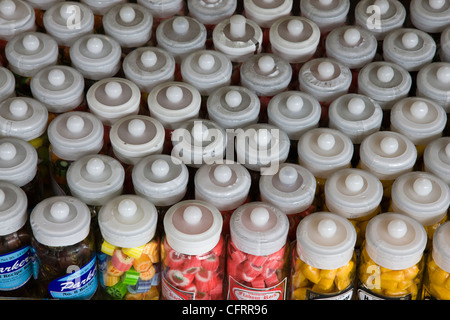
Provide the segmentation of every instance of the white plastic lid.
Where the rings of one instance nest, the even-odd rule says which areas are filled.
[[[137,3],[144,6],[149,9],[154,17],[160,19],[169,18],[183,10],[185,5],[185,1],[181,0],[137,0]]]
[[[316,58],[304,63],[299,72],[299,87],[301,91],[308,93],[315,97],[320,102],[330,102],[342,95],[347,93],[352,81],[352,75],[350,69],[345,65],[333,59],[327,58]]]
[[[91,215],[88,206],[80,200],[71,196],[53,196],[43,200],[36,205],[32,211],[30,217],[30,222],[34,237],[38,242],[46,246],[57,247],[70,246],[78,243],[85,239],[89,234],[90,230]]]
[[[399,133],[392,131],[378,131],[366,137],[362,142],[360,146],[360,156],[361,168],[369,171],[375,175],[381,180],[391,180],[406,172],[411,171],[417,159],[417,150],[414,144],[405,136]]]
[[[347,16],[349,12],[350,8],[350,0],[321,0],[317,1],[313,0],[301,0],[300,3],[300,11],[301,15],[311,20],[317,24],[323,34],[327,33],[335,28],[345,24],[347,20]]]
[[[198,90],[193,86],[187,83],[178,81],[174,81],[170,82],[165,82],[157,85],[148,95],[148,103],[150,115],[160,121],[166,129],[176,129],[180,124],[189,119],[197,118],[199,114],[201,103],[201,96]]]
[[[429,143],[426,147],[424,151],[423,157],[424,161],[424,171],[433,173],[444,180],[450,187],[450,137],[442,137]]]
[[[243,3],[244,12],[246,17],[256,22],[260,27],[265,28],[270,28],[276,20],[282,17],[290,15],[293,5],[293,0],[244,0]]]
[[[74,111],[61,114],[51,121],[47,130],[49,140],[52,152],[60,158],[70,161],[74,161],[85,155],[98,153],[103,148],[104,128],[102,122],[93,114],[89,112]]]
[[[175,65],[175,61],[172,55],[167,51],[163,49],[155,47],[140,47],[127,54],[122,63],[122,67],[126,78],[134,82],[142,92],[148,93],[158,84],[165,82],[169,82],[174,80]]]
[[[236,248],[248,254],[256,255],[260,256],[269,255],[278,251],[287,243],[287,236],[289,228],[289,222],[286,214],[276,207],[264,202],[251,202],[240,206],[232,213],[230,221],[230,231],[231,239]]]
[[[274,54],[268,53],[259,53],[245,60],[240,67],[240,81],[241,85],[254,91],[259,96],[266,96],[271,97],[287,89],[292,79],[292,67],[287,61]]]
[[[278,94],[271,98],[267,107],[268,119],[268,123],[283,129],[284,132],[288,135],[291,140],[298,140],[302,134],[309,130],[318,126],[321,115],[321,107],[319,101],[311,95],[307,93],[299,91],[286,91]]]
[[[374,34],[377,40],[383,40],[386,34],[391,31],[402,27],[406,19],[406,9],[400,1],[396,0],[360,0],[355,8],[355,24],[367,29]]]
[[[223,220],[221,215],[217,208],[206,202],[198,200],[186,200],[177,203],[170,207],[165,214],[163,223],[166,239],[170,247],[181,253],[191,255],[200,255],[208,252],[216,246],[220,239],[222,230]]]
[[[435,63],[430,63],[419,70],[416,81],[416,96],[431,99],[437,102],[442,106],[446,113],[450,113],[450,97],[448,93],[450,90],[450,62],[433,62]]]
[[[176,62],[179,63],[189,54],[198,50],[204,49],[206,40],[206,29],[204,25],[193,18],[188,16],[175,16],[161,22],[156,29],[156,39],[158,46],[166,50],[172,54]]]
[[[195,186],[195,199],[205,201],[214,205],[220,211],[226,211],[233,210],[244,203],[248,196],[251,183],[251,178],[249,172],[245,167],[238,163],[231,163],[215,164],[211,165],[205,164],[199,167],[195,174],[194,180]]]
[[[117,160],[107,155],[95,154],[89,154],[75,161],[70,165],[66,175],[67,183],[70,190],[71,194],[89,205],[101,206],[111,199],[121,194],[123,189],[124,179],[125,174],[122,164]]]
[[[352,141],[343,133],[338,130],[330,128],[321,127],[312,129],[304,133],[300,138],[298,142],[297,149],[299,164],[311,171],[315,177],[326,178],[332,173],[340,169],[349,167],[353,154],[354,149]]]
[[[156,154],[145,157],[141,160],[133,167],[132,178],[134,189],[137,194],[146,198],[156,206],[170,206],[182,200],[186,193],[189,176],[188,170],[185,164],[178,159],[164,154]]]
[[[4,67],[0,67],[0,101],[2,101],[8,98],[16,96],[15,87],[15,78],[12,72],[8,69]]]
[[[412,79],[410,73],[400,66],[394,63],[385,61],[376,61],[368,64],[361,69],[358,76],[358,93],[368,96],[378,102],[383,110],[390,110],[395,102],[408,96],[412,83]]]
[[[392,212],[388,212],[377,215],[369,220],[366,230],[365,239],[366,243],[365,247],[369,256],[376,264],[389,269],[396,270],[401,270],[406,269],[418,263],[422,257],[427,243],[427,235],[423,226],[417,221],[405,215]]]
[[[25,186],[28,183],[36,176],[37,170],[38,157],[36,149],[29,143],[19,138],[11,137],[0,138],[0,175],[4,181],[10,182],[19,187]]]
[[[440,39],[440,45],[439,58],[440,56],[442,62],[450,62],[450,26],[448,26],[442,31]]]
[[[329,58],[332,58],[346,65],[351,69],[359,69],[363,67],[367,64],[373,61],[377,50],[378,43],[374,35],[367,30],[359,26],[351,26],[347,25],[336,28],[329,33],[326,38],[326,53]]]
[[[288,163],[284,163],[280,165],[277,173],[273,175],[264,175],[260,177],[259,186],[261,201],[267,202],[279,208],[286,214],[293,214],[303,212],[311,206],[315,198],[316,184],[315,178],[309,170],[296,164]]]
[[[215,25],[221,21],[225,19],[229,18],[234,14],[237,7],[237,0],[188,0],[187,4],[189,15],[205,25]]]
[[[217,89],[210,94],[207,100],[207,110],[209,119],[217,123],[225,129],[236,129],[245,127],[258,122],[260,107],[260,101],[257,95],[251,90],[242,86],[224,86]]]
[[[15,232],[24,226],[28,218],[28,201],[26,193],[19,187],[9,182],[4,181],[0,181],[0,236],[5,236]]]
[[[262,48],[263,33],[258,24],[250,19],[246,19],[243,15],[236,14],[227,19],[223,20],[215,26],[212,37],[214,46],[215,49],[225,54],[233,62],[242,62],[244,61],[253,55],[261,52]]]
[[[165,133],[164,128],[159,121],[151,117],[143,115],[130,115],[122,118],[113,124],[110,131],[110,139],[114,154],[118,159],[124,163],[135,165],[142,158],[149,155],[162,152],[165,139]]]
[[[8,62],[8,67],[12,72],[25,77],[33,77],[40,69],[50,65],[56,65],[58,58],[58,46],[55,40],[47,34],[39,32],[24,32],[15,36],[6,44],[5,51],[5,55]]]
[[[153,17],[150,11],[144,6],[134,3],[126,3],[114,6],[102,17],[102,23],[105,34],[113,38],[124,48],[134,48],[143,46],[151,39],[152,33]]]
[[[5,100],[0,103],[0,135],[4,137],[15,137],[20,138],[26,141],[29,141],[39,137],[46,132],[47,128],[48,112],[44,105],[35,99],[27,97],[14,97]]]
[[[328,110],[329,124],[329,128],[337,129],[345,134],[351,139],[354,144],[360,144],[365,137],[375,132],[380,130],[383,116],[382,110],[379,104],[371,98],[364,95],[349,93],[339,97],[331,103]]]
[[[77,39],[70,48],[70,57],[72,64],[86,79],[97,80],[115,76],[121,67],[121,55],[122,51],[119,43],[111,37],[101,34],[87,34]]]
[[[448,24],[448,18],[450,14],[450,3],[444,0],[428,0],[424,1],[420,0],[410,0],[409,13],[411,22],[416,28],[429,33],[439,33],[443,31]]]
[[[436,264],[442,269],[447,272],[450,272],[450,222],[446,222],[438,227],[434,233],[433,238],[432,253],[432,257]]]
[[[313,22],[303,17],[289,15],[278,19],[271,24],[269,35],[272,52],[290,63],[300,63],[308,60],[315,54],[320,38],[320,31],[318,26]]]
[[[324,188],[326,205],[329,211],[340,215],[348,219],[355,219],[364,217],[374,212],[380,204],[383,196],[383,187],[381,181],[374,175],[367,171],[355,168],[345,168],[335,172],[328,177]]]
[[[173,131],[171,139],[172,141],[173,147],[171,155],[183,161],[187,166],[197,168],[204,164],[223,163],[227,144],[227,136],[225,130],[213,121],[202,119],[190,119],[181,124],[181,126]]]
[[[118,196],[113,198],[104,205],[102,207],[99,212],[98,219],[101,234],[104,240],[115,246],[126,248],[132,248],[142,246],[151,240],[155,237],[158,216],[156,208],[149,200],[137,195],[128,194]]]
[[[14,36],[24,32],[36,30],[35,19],[35,13],[33,8],[30,4],[25,1],[21,0],[2,0],[0,3],[0,16],[2,20],[0,27],[0,39],[7,41],[11,40]]]
[[[90,8],[95,15],[99,15],[103,16],[113,7],[127,2],[127,0],[80,0],[80,2],[84,4]]]
[[[202,96],[208,96],[215,90],[221,87],[230,85],[232,72],[232,62],[222,53],[215,50],[197,50],[186,56],[181,63],[181,75],[184,81],[192,85],[197,88]]]
[[[279,128],[270,124],[258,123],[238,130],[235,142],[237,161],[246,167],[247,169],[260,172],[261,175],[271,175],[278,171],[278,165],[286,161],[290,148],[290,140],[286,133]]]
[[[93,33],[94,29],[94,15],[91,9],[86,5],[82,3],[73,1],[61,1],[53,5],[44,13],[43,22],[46,32],[54,38],[59,45],[71,47],[77,39],[87,34]]]
[[[62,65],[53,65],[42,69],[35,74],[31,80],[30,87],[33,97],[43,103],[49,112],[60,113],[73,110],[79,106],[80,106],[84,98],[84,79],[80,72],[73,67]]]
[[[413,218],[421,223],[425,226],[430,226],[438,223],[446,216],[450,203],[450,190],[445,181],[431,173],[419,171],[404,173],[393,182],[391,194],[393,211],[405,214]]]
[[[328,212],[315,212],[302,219],[297,227],[296,234],[297,243],[296,248],[298,255],[302,261],[311,266],[320,269],[330,270],[339,268],[346,265],[352,258],[357,237],[355,228],[350,221],[336,214]]]

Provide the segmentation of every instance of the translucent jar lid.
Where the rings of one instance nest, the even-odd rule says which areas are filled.
[[[84,4],[90,8],[95,15],[104,15],[111,9],[116,6],[127,2],[127,0],[80,0],[80,2]]]
[[[73,67],[62,65],[53,65],[42,69],[35,74],[31,80],[30,87],[33,97],[43,103],[49,112],[57,113],[61,113],[72,110],[78,107],[83,101],[85,93],[84,92],[85,84],[84,79],[81,73]]]
[[[443,31],[448,24],[448,18],[450,14],[450,3],[446,1],[434,0],[425,1],[417,0],[411,0],[409,10],[411,22],[416,28],[429,33],[439,33]]]
[[[134,189],[137,194],[146,198],[156,206],[167,206],[172,205],[182,200],[186,193],[189,176],[188,170],[185,164],[180,160],[169,155],[161,154],[153,154],[142,159],[133,167],[132,174],[132,178]]]
[[[339,268],[346,265],[352,258],[357,237],[355,229],[352,223],[348,220],[336,214],[328,212],[317,212],[302,219],[299,224],[296,231],[296,238],[297,242],[296,249],[300,259],[310,266],[320,269],[330,270]]]
[[[53,5],[44,13],[43,22],[46,32],[54,38],[60,46],[72,46],[76,40],[84,35],[93,33],[94,29],[94,15],[91,9],[86,5],[82,3],[73,1],[61,1]]]
[[[399,100],[392,108],[390,114],[390,122],[391,130],[401,133],[407,137],[416,145],[426,145],[430,142],[442,136],[447,120],[447,115],[442,107],[434,101],[428,98],[412,97]]]
[[[89,154],[73,162],[69,167],[66,176],[68,186],[72,195],[89,205],[101,206],[111,199],[121,194],[123,187],[125,173],[122,164],[117,160],[109,156],[100,154]]]
[[[271,97],[287,89],[292,79],[292,67],[288,62],[276,55],[269,53],[259,53],[245,60],[240,67],[240,80],[241,85],[254,91],[259,96],[267,96]]]
[[[315,54],[320,38],[320,29],[315,23],[306,18],[297,16],[288,15],[288,16],[281,17],[272,23],[269,34],[271,49],[273,53],[281,57],[290,63],[300,63],[308,60]]]
[[[214,248],[220,240],[223,222],[222,217],[218,209],[206,202],[198,200],[186,200],[177,203],[170,207],[165,214],[163,223],[166,239],[170,247],[181,253],[191,255],[200,255],[208,252]]]
[[[92,80],[100,80],[109,77],[113,77],[119,71],[121,64],[121,48],[119,43],[111,37],[101,34],[87,34],[80,37],[74,42],[70,48],[70,58],[73,66],[81,72],[85,78]]]
[[[32,77],[42,68],[47,66],[56,64],[58,59],[58,46],[55,40],[47,34],[39,32],[24,32],[15,36],[6,44],[5,51],[5,55],[8,62],[8,68],[13,72],[24,77]]]
[[[215,26],[212,37],[215,49],[225,54],[233,62],[243,62],[253,55],[257,53],[261,52],[263,35],[261,28],[258,24],[250,19],[246,19],[243,15],[236,14],[227,19],[223,20]]]
[[[90,111],[94,114],[106,125],[111,126],[122,118],[128,115],[137,114],[139,111],[141,100],[141,94],[139,88],[131,81],[127,79],[116,77],[105,78],[95,82],[88,90],[86,96],[86,100]]]
[[[4,181],[10,182],[19,187],[23,186],[30,182],[36,176],[37,170],[38,157],[36,149],[29,143],[19,138],[11,137],[0,138],[0,175]]]
[[[103,146],[104,130],[102,122],[93,114],[89,112],[74,111],[58,115],[49,125],[47,131],[52,152],[60,158],[65,160],[74,161],[87,154],[98,153]]]
[[[354,144],[360,144],[365,137],[375,132],[380,130],[383,116],[382,110],[379,104],[372,99],[364,95],[350,93],[341,96],[331,103],[328,110],[329,126],[331,128],[337,129],[347,135],[351,139]]]
[[[45,106],[37,100],[29,97],[12,97],[0,102],[0,135],[4,137],[16,137],[28,141],[32,140],[39,137],[45,133],[47,129],[48,112]]]
[[[225,156],[227,141],[227,135],[224,129],[214,122],[209,120],[201,119],[191,119],[186,121],[173,131],[171,139],[172,141],[173,147],[171,155],[183,161],[188,166],[197,168],[206,163],[210,164],[217,163],[222,163]]]
[[[326,37],[326,52],[327,56],[336,60],[346,65],[351,69],[359,69],[363,67],[368,63],[372,62],[377,51],[378,44],[374,35],[363,27],[352,25],[353,26],[345,25],[332,30]]]
[[[418,71],[427,64],[432,62],[436,52],[436,44],[433,38],[426,32],[412,28],[401,28],[390,31],[385,37],[383,41],[383,57],[385,61],[393,62],[401,66],[408,71]]]
[[[4,67],[0,67],[0,101],[2,101],[8,98],[13,97],[16,95],[15,88],[15,78],[12,72],[8,69]]]
[[[333,59],[327,58],[317,58],[304,63],[299,72],[299,87],[301,91],[308,93],[315,97],[320,102],[330,102],[343,94],[347,93],[352,81],[352,75],[349,68],[345,65]]]
[[[201,103],[201,96],[198,90],[193,86],[184,82],[175,81],[171,82],[165,82],[158,85],[148,94],[148,103],[150,115],[160,121],[166,129],[175,129],[183,122],[189,119],[197,118],[199,114]]]
[[[260,256],[269,255],[281,249],[287,242],[287,236],[289,228],[289,222],[286,214],[276,207],[264,202],[251,202],[240,206],[232,213],[230,221],[230,233],[231,239],[236,248],[248,254]]]
[[[424,151],[423,157],[424,161],[424,170],[432,173],[444,180],[450,187],[450,137],[442,137],[429,143],[426,147]]]
[[[215,25],[221,21],[225,19],[229,18],[235,13],[237,6],[237,0],[210,0],[206,1],[202,0],[189,0],[187,4],[189,15],[205,25]]]
[[[290,163],[284,163],[279,165],[279,170],[273,175],[264,175],[260,177],[259,184],[260,196],[262,201],[270,203],[278,207],[286,214],[293,214],[303,212],[311,206],[315,198],[316,186],[316,182],[315,178],[311,172],[305,168],[299,165]]]
[[[406,172],[411,171],[417,159],[417,150],[414,144],[405,136],[399,133],[391,131],[378,131],[366,137],[362,142],[360,146],[360,156],[361,168],[366,169],[377,176],[381,180],[391,180]]]
[[[144,6],[134,3],[122,3],[124,4],[115,5],[102,16],[102,23],[105,34],[114,38],[123,48],[132,48],[144,46],[151,39],[152,33],[153,17],[150,11]]]
[[[405,215],[392,212],[388,212],[377,215],[370,219],[366,229],[365,240],[365,247],[367,252],[370,257],[376,264],[389,269],[396,270],[401,270],[406,269],[418,263],[422,257],[427,243],[427,235],[423,226],[417,221]]]
[[[126,55],[122,63],[122,67],[126,78],[132,81],[140,88],[141,92],[149,93],[156,85],[165,82],[169,82],[174,80],[175,65],[175,61],[172,55],[167,51],[163,49],[155,47],[141,47],[135,49]]]
[[[293,0],[244,0],[243,5],[245,16],[258,24],[261,28],[270,28],[273,23],[278,19],[282,17],[290,15],[293,5]]]
[[[214,205],[218,210],[223,211],[233,210],[245,202],[249,193],[251,182],[251,178],[249,172],[245,167],[238,163],[211,164],[207,164],[201,165],[194,175],[195,193],[195,199],[205,201]]]
[[[421,223],[425,226],[430,226],[438,223],[446,216],[450,203],[450,190],[448,186],[443,180],[431,173],[419,171],[414,171],[403,174],[396,179],[393,184],[391,194],[392,203],[391,203],[393,211],[405,214],[413,218]]]
[[[30,4],[25,1],[21,0],[7,0],[1,2],[0,7],[0,14],[2,19],[2,23],[0,26],[0,38],[7,41],[11,40],[15,35],[25,32],[30,31],[36,31],[35,18],[35,13],[33,8]]]
[[[19,187],[9,182],[4,181],[0,181],[0,236],[5,236],[15,232],[24,226],[28,218],[28,201],[26,193]]]
[[[304,133],[300,138],[298,142],[297,149],[299,164],[311,171],[315,177],[326,178],[333,172],[337,170],[349,167],[353,154],[354,149],[352,141],[343,133],[335,129],[321,127],[312,129]]]
[[[217,89],[210,94],[207,100],[207,110],[209,119],[217,123],[225,129],[236,129],[245,127],[258,122],[260,107],[260,101],[257,95],[251,90],[242,86],[224,86]]]
[[[350,9],[350,0],[322,0],[318,1],[308,0],[302,0],[300,3],[300,9],[301,15],[315,22],[319,27],[322,33],[327,33],[332,30],[338,26],[345,24],[347,20],[347,16]]]
[[[182,0],[137,0],[137,3],[144,6],[149,9],[154,17],[160,19],[171,17],[179,12],[184,8],[185,2]]]
[[[450,272],[450,222],[446,222],[438,227],[435,232],[433,236],[432,255],[433,259],[440,268],[447,272]]]
[[[447,94],[450,90],[450,59],[449,62],[438,62],[430,63],[419,70],[416,80],[416,96],[428,98],[438,102],[444,109],[446,113],[450,113],[450,96]]]
[[[440,41],[440,50],[439,55],[441,59],[441,61],[446,62],[450,62],[450,26],[444,29],[441,34]]]
[[[181,75],[184,81],[192,85],[197,88],[202,96],[208,96],[217,88],[230,85],[232,72],[232,62],[223,53],[213,50],[197,50],[187,55],[181,63]]]
[[[36,205],[32,211],[30,217],[30,222],[34,238],[40,243],[47,246],[58,247],[70,246],[79,243],[87,237],[90,231],[91,214],[87,205],[77,198],[70,196],[53,196],[43,200]]]
[[[55,4],[62,1],[63,0],[27,0],[28,3],[35,9],[37,9],[45,11]]]
[[[364,217],[372,213],[380,205],[383,195],[383,186],[380,180],[374,175],[367,171],[355,168],[345,168],[335,172],[328,177],[324,187],[325,197],[325,203],[329,211],[340,215],[348,219],[356,219]]]
[[[101,234],[104,240],[115,246],[127,248],[132,248],[142,246],[153,239],[156,232],[156,228],[158,216],[156,208],[153,204],[144,198],[137,195],[128,194],[117,196],[110,200],[99,210],[98,221]]]

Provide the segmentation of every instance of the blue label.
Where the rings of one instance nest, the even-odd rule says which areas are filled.
[[[93,296],[97,288],[97,275],[96,258],[94,257],[90,262],[81,268],[75,265],[69,266],[67,270],[67,275],[54,280],[49,284],[48,289],[49,292],[52,297],[58,299],[88,299]]]
[[[31,278],[32,274],[32,266],[31,261],[30,246],[27,246],[20,249],[10,253],[4,255],[0,255],[0,291],[9,291],[14,290],[22,286]]]

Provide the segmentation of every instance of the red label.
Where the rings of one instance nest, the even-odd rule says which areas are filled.
[[[175,287],[169,283],[165,277],[164,275],[162,278],[162,293],[165,299],[170,300],[195,300],[195,292],[181,290]]]
[[[286,300],[286,288],[287,278],[285,278],[280,282],[274,286],[267,288],[254,288],[246,286],[242,284],[237,281],[231,276],[229,276],[228,296],[228,300]]]

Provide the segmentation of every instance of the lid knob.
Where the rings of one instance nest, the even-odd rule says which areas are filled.
[[[215,61],[214,56],[208,53],[203,53],[205,54],[201,54],[198,61],[199,67],[204,71],[211,71],[213,68],[215,64]]]
[[[303,98],[297,95],[291,95],[286,101],[286,105],[289,111],[294,112],[299,112],[303,107],[304,103]]]
[[[320,149],[327,151],[331,150],[334,147],[335,143],[335,138],[332,134],[328,133],[324,133],[320,134],[317,140],[318,145]]]
[[[336,224],[332,219],[324,218],[326,219],[322,219],[318,224],[318,231],[320,235],[324,238],[328,238],[327,239],[332,237],[336,234],[337,228]]]
[[[246,33],[246,19],[244,16],[240,15],[235,15],[230,18],[230,34],[233,39],[240,39],[244,37]]]
[[[441,9],[444,5],[446,0],[429,0],[429,4],[431,8],[437,10]]]
[[[7,16],[11,16],[15,13],[16,9],[16,4],[11,0],[4,0],[0,2],[0,11],[2,14],[3,15]]]
[[[258,146],[267,146],[271,142],[272,136],[269,130],[264,128],[263,128],[256,131],[255,134],[254,138],[257,143]]]
[[[304,27],[303,22],[299,20],[293,19],[288,22],[287,27],[288,32],[293,36],[299,36],[302,34]]]
[[[66,20],[70,18],[76,11],[77,13],[77,9],[75,9],[75,6],[77,5],[71,4],[63,4],[61,7],[59,12],[60,16]],[[80,11],[78,8],[78,12]]]
[[[48,80],[52,86],[61,86],[65,81],[65,75],[63,71],[59,69],[53,69],[49,72],[48,76]]]
[[[17,151],[15,146],[11,143],[7,142],[5,142],[0,145],[0,159],[3,160],[7,161],[12,160],[15,156]]]
[[[279,178],[282,184],[287,185],[292,185],[297,181],[298,177],[298,173],[296,169],[294,167],[290,166],[283,166],[279,171]]]
[[[392,137],[386,137],[381,140],[380,145],[381,150],[386,154],[391,155],[395,153],[398,150],[399,144],[396,138]]]
[[[354,115],[359,115],[364,111],[366,106],[364,100],[358,97],[354,97],[356,98],[352,98],[348,103],[347,107],[350,113]]]
[[[77,115],[70,115],[72,116],[68,117],[66,124],[67,129],[72,133],[77,133],[81,132],[84,127],[84,122],[83,118]]]
[[[331,80],[333,77],[335,70],[334,64],[328,61],[324,61],[320,63],[319,64],[317,68],[318,68],[319,77],[324,81]]]
[[[346,30],[343,35],[344,40],[347,45],[348,46],[353,47],[357,45],[360,41],[361,39],[361,35],[358,29],[354,28],[350,28]]]
[[[346,188],[352,192],[360,192],[364,185],[364,180],[361,175],[352,173],[348,175],[345,180],[345,184]]]
[[[28,106],[26,102],[24,100],[20,99],[14,99],[11,103],[9,107],[11,114],[12,114],[16,117],[20,118],[24,117],[28,110]]]
[[[430,194],[433,188],[432,183],[430,180],[431,179],[423,178],[418,178],[414,181],[413,185],[413,189],[417,195],[418,194],[420,196],[426,196]]]
[[[159,178],[164,177],[168,174],[170,168],[168,162],[162,159],[157,159],[152,163],[151,168],[152,173]]]
[[[99,54],[103,49],[103,41],[98,37],[90,37],[86,44],[87,48],[88,51],[93,54]]]
[[[142,53],[140,59],[144,67],[148,68],[152,67],[156,65],[158,59],[156,53],[150,50],[147,50]]]
[[[105,85],[105,89],[104,89],[107,96],[112,99],[117,99],[122,93],[122,88],[121,84],[115,81],[110,81]]]
[[[377,76],[378,80],[384,83],[387,83],[391,81],[394,77],[394,71],[392,67],[390,66],[381,66],[377,71]]]
[[[0,189],[0,206],[4,204],[5,198],[6,197],[5,193],[3,189]]]
[[[89,174],[93,176],[99,176],[104,172],[105,166],[104,162],[99,158],[95,157],[90,159],[89,160],[86,164],[86,169]]]
[[[399,219],[395,219],[390,222],[389,223],[387,227],[388,234],[392,237],[396,239],[400,239],[404,237],[407,232],[407,226],[405,222]]]
[[[189,27],[189,22],[186,18],[179,16],[174,19],[172,23],[172,27],[176,34],[184,34],[188,31]]]
[[[263,207],[256,207],[251,211],[250,215],[250,219],[253,224],[258,227],[262,227],[268,223],[270,215],[267,209]]]
[[[166,91],[166,96],[168,100],[172,103],[178,103],[182,100],[183,96],[183,92],[181,88],[179,86],[173,85],[169,87],[168,87]]]
[[[134,119],[130,121],[128,125],[128,130],[130,134],[134,137],[139,137],[143,136],[144,132],[145,132],[146,126],[144,121],[140,119]]]
[[[417,101],[412,104],[410,109],[411,113],[414,117],[418,119],[422,119],[427,115],[428,111],[428,104],[423,101]]]
[[[60,221],[64,220],[68,217],[70,210],[68,204],[62,201],[57,201],[51,205],[50,212],[51,217],[58,221]]]
[[[22,40],[23,47],[29,52],[33,52],[37,50],[39,48],[40,42],[39,38],[33,34],[26,34]]]
[[[232,175],[232,171],[227,165],[223,165],[223,164],[217,166],[214,171],[214,177],[218,182],[224,184],[231,180]]]
[[[200,208],[196,206],[189,206],[184,209],[183,216],[184,220],[190,225],[197,225],[200,221],[202,217],[202,212]]]
[[[379,7],[380,8],[380,12],[382,15],[386,14],[390,7],[389,1],[387,0],[376,0],[374,3],[374,5]]]
[[[260,71],[264,74],[268,74],[272,72],[274,70],[275,66],[275,62],[272,56],[264,55],[258,59],[258,67]]]
[[[418,35],[414,32],[406,32],[402,37],[402,43],[405,48],[410,50],[414,48],[418,45],[419,41],[419,39]]]
[[[228,92],[227,92],[225,96],[225,101],[229,107],[234,108],[238,107],[241,104],[242,100],[242,96],[240,92],[236,90],[232,90]]]
[[[446,66],[443,66],[439,67],[436,73],[436,76],[439,82],[446,84],[449,84],[450,82],[450,67]]]
[[[123,22],[128,23],[132,22],[135,18],[136,14],[134,9],[130,6],[124,6],[120,9],[119,14],[120,18]]]
[[[129,199],[122,199],[118,205],[118,211],[121,217],[129,218],[135,215],[137,211],[137,206],[135,202],[133,200]]]

